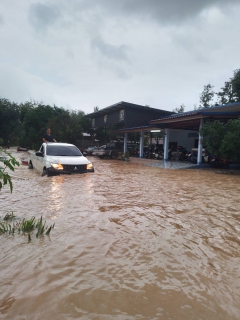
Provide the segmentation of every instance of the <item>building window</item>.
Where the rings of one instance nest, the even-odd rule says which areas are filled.
[[[92,127],[95,127],[95,118],[93,118],[92,121]]]
[[[119,117],[119,121],[123,121],[124,119],[124,110],[120,110]]]
[[[104,123],[108,122],[107,121],[107,115],[105,115],[104,118]]]

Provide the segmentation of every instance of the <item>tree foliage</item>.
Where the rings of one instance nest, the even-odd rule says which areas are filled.
[[[203,108],[207,108],[212,107],[217,105],[221,105],[228,104],[236,102],[240,102],[240,69],[236,69],[233,73],[233,77],[224,83],[224,85],[220,90],[219,92],[214,92],[213,88],[215,87],[210,84],[204,86],[204,90],[203,91],[200,95],[200,104],[198,105],[194,104],[194,110]]]
[[[211,85],[211,84],[207,84],[209,85],[204,86],[204,90],[203,91],[200,95],[200,104],[199,108],[208,108],[212,106],[213,104],[212,99],[213,101],[214,94],[215,94],[213,90],[214,86]]]
[[[19,162],[9,153],[3,148],[0,145],[0,149],[1,153],[6,155],[8,157],[0,157],[0,192],[4,185],[5,185],[9,184],[10,190],[12,194],[13,187],[11,177],[7,171],[6,173],[6,170],[7,168],[14,172],[14,166],[19,166]],[[2,162],[3,168],[1,165]]]
[[[183,104],[181,104],[179,108],[177,107],[171,111],[178,113],[183,113],[185,110],[185,105]]]
[[[18,134],[20,130],[20,124],[19,120],[20,114],[19,106],[17,104],[6,99],[0,99],[0,137],[3,141],[4,145],[15,144],[18,140]]]
[[[229,120],[226,124],[219,121],[209,122],[205,123],[201,131],[201,135],[203,135],[204,144],[207,148],[213,155],[217,156],[239,163],[240,161],[240,119],[236,119],[232,120]]]
[[[232,84],[229,80],[228,82],[225,82],[225,84],[217,94],[218,100],[218,104],[222,105],[235,102],[234,96],[232,88]]]
[[[3,141],[3,145],[7,146],[12,145],[19,145],[22,147],[29,147],[34,149],[38,149],[42,141],[42,137],[48,127],[50,127],[53,134],[56,138],[57,141],[73,143],[76,144],[82,137],[83,132],[89,132],[90,124],[90,119],[84,117],[85,115],[83,111],[71,111],[60,108],[55,105],[54,106],[46,105],[42,102],[30,101],[19,104],[13,103],[6,99],[0,98],[0,137]]]
[[[236,69],[233,76],[229,81],[225,82],[224,87],[223,87],[220,89],[222,90],[217,93],[218,101],[219,104],[227,104],[236,102],[240,102],[240,69]]]

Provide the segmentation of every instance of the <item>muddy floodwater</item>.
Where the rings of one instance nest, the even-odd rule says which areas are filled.
[[[91,156],[95,169],[95,173],[68,176],[44,177],[22,165],[16,169],[13,178],[13,194],[6,188],[0,192],[1,218],[8,211],[13,211],[18,218],[43,217],[49,225],[55,222],[55,227],[48,236],[37,238],[33,235],[31,243],[25,235],[0,235],[0,319],[97,319],[101,320],[170,319],[217,320],[240,319],[240,175],[222,174],[212,170],[180,169],[174,170],[155,167],[156,160],[132,159],[128,162],[115,160],[101,160]]]

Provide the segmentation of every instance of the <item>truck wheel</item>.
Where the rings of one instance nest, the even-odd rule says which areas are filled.
[[[30,160],[28,167],[29,169],[33,169],[33,166]]]

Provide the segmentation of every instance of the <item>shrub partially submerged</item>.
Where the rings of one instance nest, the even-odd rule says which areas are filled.
[[[10,234],[14,234],[16,232],[29,235],[28,236],[28,240],[31,241],[31,232],[32,234],[34,230],[37,230],[36,236],[37,238],[42,235],[49,235],[55,224],[54,224],[49,227],[46,224],[46,220],[43,224],[42,216],[37,222],[34,217],[28,220],[27,219],[23,219],[15,223],[13,221],[12,224],[8,223],[5,222],[5,220],[6,221],[13,220],[15,217],[12,212],[11,214],[8,214],[3,218],[4,222],[2,222],[0,222],[0,234],[6,233]]]
[[[3,220],[5,221],[12,220],[16,217],[13,213],[13,210],[11,213],[7,213],[4,217]]]

